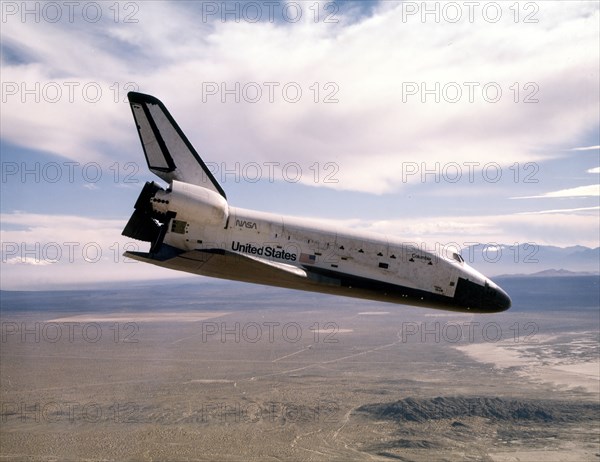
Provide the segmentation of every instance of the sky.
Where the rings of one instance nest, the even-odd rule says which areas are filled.
[[[148,172],[126,97],[128,90],[152,94],[165,104],[226,191],[230,205],[329,221],[343,226],[394,235],[433,248],[451,242],[463,247],[475,243],[598,247],[600,202],[599,2],[235,2],[1,2],[1,93],[0,134],[2,168],[0,207],[2,251],[0,289],[69,288],[89,283],[180,277],[179,273],[127,260],[120,254],[127,249],[145,250],[148,246],[120,235],[144,182],[158,179]]]

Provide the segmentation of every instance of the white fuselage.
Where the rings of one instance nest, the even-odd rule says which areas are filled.
[[[462,261],[424,250],[415,243],[406,242],[393,237],[327,225],[321,222],[273,214],[229,206],[220,196],[203,188],[174,181],[169,191],[156,194],[155,209],[162,212],[170,211],[177,213],[176,220],[179,226],[171,226],[163,239],[165,244],[187,251],[210,249],[219,249],[275,262],[285,265],[307,267],[329,273],[339,273],[428,292],[453,298],[459,277],[464,277],[481,286],[490,281]],[[178,194],[186,200],[174,198]]]

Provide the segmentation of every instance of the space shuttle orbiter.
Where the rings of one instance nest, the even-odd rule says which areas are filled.
[[[455,253],[450,258],[407,245],[398,238],[327,226],[304,219],[277,215],[229,206],[226,194],[163,104],[153,96],[132,92],[128,96],[149,169],[169,185],[166,190],[154,182],[146,183],[134,206],[135,210],[124,229],[122,235],[150,243],[149,252],[125,252],[130,258],[168,268],[206,276],[403,304],[474,313],[491,313],[507,310],[511,305],[511,299],[500,287],[465,263],[461,256]]]

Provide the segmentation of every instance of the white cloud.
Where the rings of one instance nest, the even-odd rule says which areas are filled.
[[[564,198],[587,197],[596,197],[600,196],[600,183],[595,185],[588,185],[571,188],[555,191],[545,193],[540,195],[529,196],[515,197],[510,198],[512,199],[521,199],[544,198]]]
[[[504,246],[489,245],[485,247],[485,251],[494,252],[501,252],[504,247]]]
[[[600,145],[594,145],[596,146],[592,146],[580,147],[572,148],[571,151],[585,151],[596,150],[600,150]]]
[[[441,216],[421,217],[405,216],[401,218],[375,221],[360,219],[332,220],[315,220],[325,225],[348,228],[391,236],[407,243],[425,244],[429,248],[446,247],[455,243],[457,248],[463,248],[474,243],[486,243],[491,246],[498,244],[533,243],[563,247],[575,245],[598,247],[598,207],[555,210],[509,214],[462,216]]]
[[[40,266],[51,265],[52,261],[34,257],[28,256],[23,256],[19,257],[14,257],[6,259],[5,263],[11,265],[23,264],[26,265]]]
[[[561,214],[582,213],[586,213],[596,211],[600,211],[600,206],[593,207],[585,207],[565,209],[558,209],[538,211],[522,212],[517,213],[521,215],[540,214]]]
[[[518,161],[539,160],[543,152],[572,143],[575,137],[597,126],[598,100],[598,5],[592,2],[561,4],[546,2],[539,10],[537,24],[514,23],[506,6],[502,23],[492,24],[480,18],[472,23],[403,21],[401,3],[381,2],[372,16],[328,25],[307,20],[297,23],[203,23],[198,9],[185,2],[173,3],[146,2],[140,5],[137,24],[55,24],[9,21],[2,28],[2,44],[28,58],[29,64],[2,63],[4,82],[32,84],[54,82],[64,89],[68,82],[80,82],[73,104],[62,98],[58,103],[21,103],[20,95],[8,96],[2,112],[2,138],[35,149],[49,151],[80,162],[111,159],[139,160],[141,153],[127,104],[113,101],[117,87],[119,101],[124,97],[126,82],[135,82],[141,91],[152,93],[165,102],[206,160],[230,163],[256,161],[300,162],[303,166],[326,161],[337,162],[344,176],[333,188],[381,193],[401,188],[400,180],[403,162],[497,162],[506,166]],[[231,89],[235,83],[259,82],[264,95],[260,103],[222,103],[217,95],[202,101],[202,82],[225,82]],[[423,83],[429,88],[457,83],[465,95],[460,103],[421,101],[417,95],[403,98],[403,83]],[[285,83],[298,83],[304,92],[299,102],[294,104],[283,101],[281,90]],[[79,90],[87,83],[98,84],[103,96],[96,104],[84,101]],[[481,89],[487,82],[502,89],[502,98],[495,104],[482,99]],[[337,88],[338,104],[315,103],[311,85],[318,81],[319,101]],[[266,82],[279,82],[273,104],[268,103]],[[474,102],[468,102],[465,82],[477,82]],[[523,103],[525,96],[537,97],[539,103]],[[337,87],[324,87],[332,81]]]
[[[369,223],[363,222],[358,228],[399,237],[406,242],[424,243],[430,248],[456,243],[459,247],[463,248],[473,243],[502,244],[511,245],[515,243],[535,243],[539,245],[552,245],[562,247],[578,244],[593,247],[598,247],[598,213],[588,213],[576,214],[560,211],[549,212],[544,214],[516,214],[477,216],[457,216],[450,219],[446,217],[406,218]]]
[[[594,167],[596,168],[589,169],[588,168],[587,173],[600,173],[600,167]]]

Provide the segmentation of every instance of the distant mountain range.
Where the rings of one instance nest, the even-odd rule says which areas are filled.
[[[541,277],[539,278],[548,277],[568,277],[589,276],[593,276],[600,275],[599,273],[589,272],[578,272],[570,271],[562,269],[551,269],[529,274],[525,274],[521,273],[517,274],[506,274],[495,276],[496,277],[524,276],[531,277]]]
[[[504,275],[533,275],[542,277],[553,276],[571,276],[600,274],[600,247],[590,248],[582,246],[560,247],[532,244],[509,245],[503,244],[494,245],[486,244],[479,244],[464,248],[461,253],[466,262],[487,275],[493,276]]]

